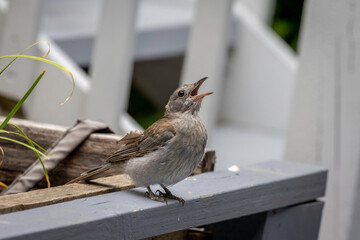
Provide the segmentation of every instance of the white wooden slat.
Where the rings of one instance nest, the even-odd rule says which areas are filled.
[[[114,0],[103,1],[103,6],[101,20],[98,29],[97,37],[93,54],[91,68],[92,88],[88,100],[87,113],[87,117],[91,119],[105,121],[114,131],[119,132],[119,115],[127,110],[128,97],[130,89],[133,58],[133,46],[135,37],[134,33],[135,21],[137,6],[137,1],[131,0],[124,0],[120,1]]]
[[[265,23],[270,24],[273,18],[274,11],[275,7],[275,0],[239,0],[237,1],[247,6],[251,11],[257,19]]]
[[[239,125],[244,123],[248,125],[279,129],[286,129],[294,80],[297,64],[297,59],[292,49],[278,36],[267,26],[252,14],[250,10],[244,5],[237,4],[235,11],[239,17],[238,21],[237,36],[237,41],[234,49],[229,66],[228,78],[224,88],[224,96],[221,105],[221,120],[225,122]]]
[[[64,100],[71,93],[72,84],[70,75],[59,69],[43,63],[39,64],[35,70],[39,73],[44,69],[47,69],[44,77],[33,93],[25,104],[25,110],[27,118],[32,120],[69,126],[74,124],[77,119],[85,118],[87,102],[91,87],[91,80],[87,73],[74,62],[69,56],[44,34],[40,34],[39,39],[50,43],[51,52],[47,59],[57,62],[67,68],[73,74],[75,81],[75,89],[74,94],[66,104],[60,106],[59,102]],[[119,116],[120,134],[125,134],[133,129],[142,130],[142,127],[126,112]],[[38,56],[45,54],[48,50],[47,44],[40,44],[36,46]]]
[[[189,30],[193,15],[193,11],[196,1],[192,0],[145,0],[138,3],[138,11],[136,19],[136,37],[134,53],[134,58],[141,61],[157,58],[163,58],[182,55],[185,49]],[[101,0],[46,0],[44,3],[44,14],[43,18],[42,29],[79,64],[84,66],[89,65],[92,53],[91,48],[93,41],[96,37],[96,27],[101,11]],[[76,24],[71,23],[76,22]]]
[[[289,127],[285,159],[318,164],[329,168],[329,179],[327,187],[326,201],[320,235],[320,239],[359,239],[360,235],[350,236],[349,231],[353,225],[358,229],[359,223],[352,213],[359,212],[360,204],[354,200],[359,193],[360,153],[360,97],[359,93],[360,85],[360,69],[356,66],[360,65],[360,51],[358,47],[360,43],[360,8],[356,1],[348,0],[343,1],[329,0],[307,0],[305,7],[305,13],[303,19],[300,46],[300,60]]]
[[[5,22],[6,17],[6,13],[8,9],[8,2],[5,0],[0,0],[0,33],[4,32]],[[2,46],[3,39],[3,35],[1,34],[0,35],[0,45],[1,47]],[[0,47],[0,49],[2,48]]]
[[[360,237],[360,230],[358,224],[360,221],[360,208],[356,207],[355,206],[353,213],[352,211],[351,220],[351,225],[349,231],[348,239],[359,239]],[[358,175],[357,178],[357,186],[355,190],[354,204],[358,204],[360,201],[360,175]],[[360,172],[360,169],[357,171]]]
[[[30,0],[26,1],[20,0],[12,0],[8,2],[8,8],[5,15],[1,17],[5,20],[2,24],[2,30],[0,34],[1,41],[0,50],[0,55],[11,54],[17,54],[36,41],[39,27],[42,0]],[[35,75],[33,72],[34,61],[26,59],[19,59],[8,69],[1,75],[0,88],[0,93],[5,96],[16,99],[21,98],[31,83],[31,81]],[[6,60],[2,59],[1,62],[1,66],[5,66],[11,59]],[[30,50],[27,54],[34,52]]]
[[[216,121],[219,104],[221,98],[222,88],[224,78],[223,73],[226,60],[228,31],[230,26],[230,16],[232,0],[199,0],[195,12],[195,21],[191,29],[189,45],[187,49],[185,59],[181,80],[181,84],[194,82],[206,76],[209,78],[201,88],[201,92],[213,91],[216,94],[207,97],[204,101],[200,115],[210,133]]]
[[[40,40],[46,41],[50,43],[50,53],[47,59],[57,62],[68,69],[73,74],[75,81],[75,89],[74,94],[70,100],[63,105],[58,104],[64,101],[71,92],[72,88],[72,83],[69,74],[48,64],[38,62],[34,69],[34,73],[40,74],[42,70],[46,70],[45,75],[29,98],[24,104],[25,108],[26,117],[31,120],[70,126],[74,124],[76,120],[85,117],[86,102],[91,88],[91,82],[88,75],[51,40],[44,34],[40,34],[38,38]],[[36,47],[38,53],[35,55],[40,56],[44,54],[48,51],[48,46],[45,44],[38,44]]]

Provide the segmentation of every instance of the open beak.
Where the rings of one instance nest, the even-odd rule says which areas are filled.
[[[209,92],[201,94],[198,94],[198,91],[200,87],[204,82],[207,78],[208,77],[205,77],[201,79],[194,84],[195,86],[194,88],[191,92],[191,97],[193,97],[195,102],[198,102],[199,101],[206,96],[209,95],[213,94],[213,92]]]

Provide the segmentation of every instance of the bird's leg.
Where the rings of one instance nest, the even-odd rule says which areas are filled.
[[[145,194],[145,196],[152,200],[161,202],[165,202],[167,205],[167,199],[160,195],[161,196],[159,196],[154,193],[153,192],[150,187],[151,186],[147,186],[148,193],[147,191]]]
[[[159,185],[164,189],[165,193],[160,191],[161,190],[157,190],[156,193],[159,193],[159,196],[164,197],[171,199],[178,200],[182,205],[183,207],[185,203],[185,200],[182,198],[176,196],[171,193],[171,191],[162,184]]]

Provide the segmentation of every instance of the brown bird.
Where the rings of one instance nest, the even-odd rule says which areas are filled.
[[[167,198],[177,200],[183,204],[185,203],[184,199],[173,195],[167,187],[173,185],[189,176],[193,171],[202,159],[207,141],[207,132],[198,115],[202,100],[206,96],[212,94],[212,92],[198,94],[199,88],[207,78],[204,78],[192,84],[187,84],[179,88],[171,95],[163,118],[155,122],[143,132],[137,131],[133,131],[124,136],[119,142],[119,149],[106,159],[104,164],[90,170],[66,184],[95,179],[101,177],[125,173],[129,175],[137,187],[146,186],[148,191],[144,194],[150,199],[167,203]],[[154,193],[149,186],[158,184],[164,189],[164,193],[159,190]]]

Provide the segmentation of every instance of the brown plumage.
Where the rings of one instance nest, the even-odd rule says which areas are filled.
[[[135,157],[141,157],[150,152],[154,151],[160,147],[164,146],[165,143],[175,135],[175,130],[172,124],[166,117],[157,121],[148,128],[142,133],[140,132],[131,132],[126,135],[119,141],[119,145],[120,149],[113,153],[113,155],[108,158],[105,162],[116,162],[121,161],[128,160]]]
[[[202,99],[211,93],[198,94],[198,90],[206,78],[204,78],[193,84],[188,84],[179,88],[172,94],[166,107],[165,116],[153,124],[143,132],[137,131],[133,131],[124,136],[118,143],[120,148],[106,159],[104,164],[98,167],[91,169],[83,174],[79,177],[69,182],[68,184],[80,181],[89,180],[105,176],[124,173],[128,174],[133,180],[137,186],[146,186],[148,190],[146,196],[153,200],[166,202],[166,198],[176,199],[184,203],[183,199],[172,195],[166,186],[172,185],[182,180],[191,174],[203,156],[207,140],[207,135],[206,130],[198,115]],[[165,191],[164,193],[159,191],[159,196],[151,191],[150,185],[159,184]]]

